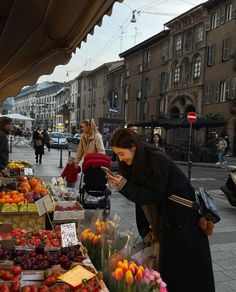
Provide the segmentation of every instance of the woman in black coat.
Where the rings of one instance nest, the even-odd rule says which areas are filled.
[[[210,250],[207,234],[206,236],[198,225],[199,217],[197,211],[171,201],[168,197],[173,194],[180,196],[195,202],[194,190],[186,177],[173,161],[156,149],[151,145],[144,145],[136,133],[129,129],[120,129],[114,135],[112,139],[112,146],[120,161],[119,170],[119,175],[116,176],[108,175],[109,181],[117,186],[119,192],[128,199],[134,202],[136,206],[137,224],[139,232],[143,238],[148,234],[150,230],[148,222],[143,212],[142,205],[155,205],[157,210],[156,217],[158,222],[156,230],[160,244],[159,267],[163,279],[167,284],[168,292],[214,292],[215,290]]]
[[[44,153],[44,141],[43,130],[41,126],[38,126],[36,131],[34,132],[33,137],[34,147],[35,151],[35,155],[36,163],[38,163],[38,161],[41,165],[42,161],[42,156]]]

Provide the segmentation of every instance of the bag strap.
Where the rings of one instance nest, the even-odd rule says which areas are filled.
[[[172,195],[168,197],[168,199],[174,202],[182,205],[193,209],[195,210],[199,210],[200,207],[198,202],[195,202],[184,198],[173,194]]]

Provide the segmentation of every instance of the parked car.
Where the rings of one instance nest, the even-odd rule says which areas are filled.
[[[49,134],[50,140],[50,144],[51,148],[61,148],[61,147],[65,149],[68,147],[68,142],[64,134],[65,133],[57,132],[52,132],[50,133]]]
[[[63,133],[68,142],[72,142],[73,136],[71,133]]]
[[[75,134],[73,138],[72,137],[72,142],[75,144],[79,144],[81,139],[81,134]]]

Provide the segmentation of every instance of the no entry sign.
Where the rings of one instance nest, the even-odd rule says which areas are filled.
[[[196,121],[197,117],[197,114],[194,112],[190,112],[187,114],[187,118],[188,122],[192,123]]]

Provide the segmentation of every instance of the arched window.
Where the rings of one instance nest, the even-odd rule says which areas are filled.
[[[196,55],[198,56],[194,57],[193,62],[193,78],[199,78],[201,74],[201,66],[202,62],[201,57],[200,55]]]
[[[178,83],[180,80],[180,65],[177,61],[174,65],[173,72],[173,79],[174,83]]]

